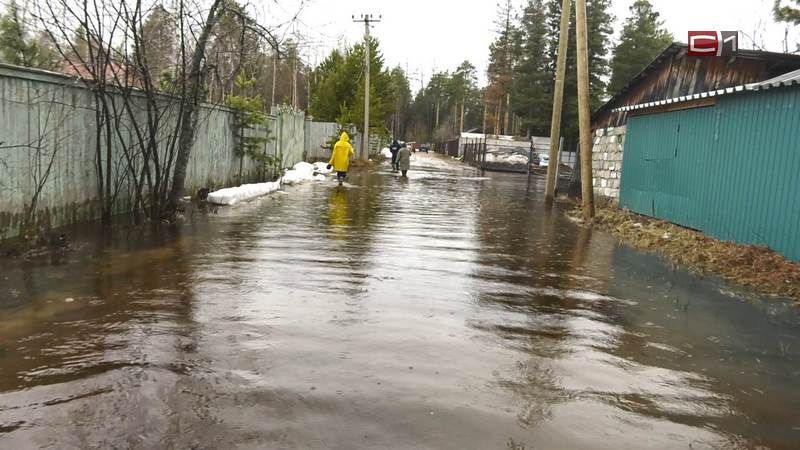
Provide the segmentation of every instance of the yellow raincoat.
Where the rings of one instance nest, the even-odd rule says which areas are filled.
[[[348,172],[351,157],[355,155],[353,147],[349,142],[349,137],[346,132],[342,132],[340,139],[334,146],[331,158],[329,162],[333,167],[333,170],[337,172]]]

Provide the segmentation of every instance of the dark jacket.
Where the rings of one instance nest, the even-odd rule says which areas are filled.
[[[391,145],[389,148],[392,153],[396,153],[401,149],[401,145],[399,144],[397,140],[395,140]]]

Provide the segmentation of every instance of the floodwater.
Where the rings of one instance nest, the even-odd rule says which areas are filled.
[[[402,180],[384,168],[352,177],[342,190],[332,182],[290,188],[283,194],[189,218],[189,225],[156,236],[142,230],[118,230],[111,236],[93,237],[89,226],[72,232],[73,252],[39,261],[4,260],[0,270],[0,448],[393,449],[693,448],[798,448],[800,437],[800,314],[785,302],[755,300],[715,279],[701,279],[666,265],[661,259],[618,246],[608,235],[579,228],[557,211],[547,215],[542,208],[543,179],[507,174],[485,175],[433,155],[415,155],[409,180]]]

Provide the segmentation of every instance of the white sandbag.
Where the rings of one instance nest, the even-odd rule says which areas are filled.
[[[222,189],[208,194],[207,202],[220,205],[232,205],[238,202],[250,200],[276,191],[280,189],[280,182],[268,182],[264,183],[247,184],[236,187]]]

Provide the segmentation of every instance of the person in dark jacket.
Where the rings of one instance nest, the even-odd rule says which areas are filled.
[[[397,172],[399,170],[398,163],[398,153],[402,147],[396,139],[395,139],[389,148],[392,155],[392,159],[391,163],[393,172]]]

